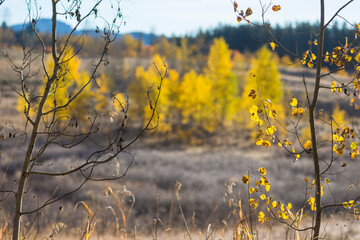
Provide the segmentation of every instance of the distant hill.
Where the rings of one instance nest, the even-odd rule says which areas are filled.
[[[51,33],[52,27],[52,20],[50,19],[40,19],[36,24],[35,28],[40,32],[43,33]],[[151,44],[152,40],[157,37],[153,34],[149,34],[140,32],[133,32],[129,33],[126,33],[131,35],[136,39],[143,39],[144,43],[147,45]],[[57,34],[62,35],[68,34],[72,31],[72,27],[69,25],[61,21],[57,21]],[[79,30],[75,31],[75,35],[79,35],[84,34],[93,37],[97,37],[98,35],[95,31],[95,29],[89,29],[87,30]],[[27,30],[30,26],[30,23],[26,23],[23,28],[23,24],[19,24],[10,26],[13,30],[15,32],[23,31],[21,30],[23,29]],[[123,34],[120,34],[119,37],[120,39]]]
[[[36,24],[35,28],[40,32],[43,33],[51,33],[52,25],[51,19],[40,19]],[[59,21],[57,21],[57,34],[62,35],[67,34],[71,32],[72,28],[71,26],[63,22]],[[12,28],[14,32],[18,32],[22,30],[23,28],[23,24],[17,24],[10,27]],[[29,22],[28,24],[27,22],[24,27],[24,29],[28,29],[30,26]]]

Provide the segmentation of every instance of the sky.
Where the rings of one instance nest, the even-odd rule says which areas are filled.
[[[127,32],[140,31],[148,33],[163,34],[168,36],[175,35],[194,34],[200,30],[212,29],[220,25],[238,25],[231,0],[121,0],[120,5],[126,24],[121,28],[121,32]],[[272,0],[272,4],[281,5],[281,10],[277,12],[268,11],[265,16],[273,25],[278,24],[284,25],[289,23],[293,23],[306,21],[313,23],[319,20],[320,4],[318,0]],[[23,23],[28,13],[25,0],[6,0],[0,7],[0,22],[6,21],[8,25]],[[269,4],[270,0],[238,0],[239,9],[245,10],[249,7],[253,9],[253,14],[249,19],[253,21],[257,21],[261,20],[261,12],[260,1],[264,4]],[[350,23],[360,23],[360,17],[358,11],[360,8],[360,0],[355,0],[339,14],[347,19]],[[326,19],[330,19],[337,10],[349,0],[326,0]],[[51,18],[51,9],[50,0],[38,0],[36,5],[41,6],[39,13],[42,18]],[[112,15],[112,10],[109,5],[99,8],[99,13],[103,16],[107,17]],[[88,20],[86,28],[92,28],[102,23],[94,23],[93,20]],[[86,5],[90,5],[95,0],[83,0],[83,9],[86,9]],[[115,5],[116,0],[103,0],[106,4],[110,1]],[[75,21],[67,23],[74,25]],[[340,18],[336,18],[341,22],[344,21]]]

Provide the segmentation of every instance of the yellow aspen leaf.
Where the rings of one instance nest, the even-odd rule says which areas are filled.
[[[352,142],[350,146],[350,147],[352,150],[356,150],[358,147],[358,143],[356,142]]]
[[[297,116],[298,114],[298,109],[297,108],[293,108],[292,111],[292,116]]]
[[[250,183],[250,177],[247,175],[245,175],[242,177],[242,181],[245,185],[246,184]]]
[[[298,109],[298,113],[301,117],[304,113],[305,109],[301,107],[299,108]]]
[[[352,56],[348,55],[344,58],[349,62],[352,60]]]
[[[333,151],[335,152],[337,148],[337,144],[334,144],[333,147]]]
[[[275,126],[271,126],[271,127],[275,133],[277,130]]]
[[[315,67],[314,66],[313,62],[312,61],[311,59],[308,63],[308,67],[311,68]]]
[[[343,154],[343,149],[342,148],[338,148],[336,149],[336,153],[338,156],[342,156]]]
[[[262,145],[263,141],[263,139],[262,138],[258,138],[256,141],[256,145]]]
[[[336,81],[332,81],[331,87],[331,91],[334,92],[336,91]]]
[[[260,181],[258,182],[262,185],[266,185],[267,182],[268,184],[268,181],[266,177],[261,177]]]
[[[314,60],[312,61],[316,60],[316,56],[313,52],[311,55],[311,60]]]
[[[264,134],[264,133],[260,128],[257,132],[257,136],[263,136]]]
[[[288,203],[287,208],[289,211],[292,207],[292,204],[290,203]]]
[[[274,126],[270,126],[272,127],[268,127],[266,131],[266,134],[269,135],[273,135],[274,133],[275,131],[276,133],[276,127]]]
[[[314,43],[314,45],[318,45],[318,42],[315,38]]]
[[[260,223],[264,223],[265,219],[265,215],[261,210],[258,214],[258,220]]]
[[[360,53],[358,53],[355,57],[354,59],[358,62],[360,63]]]
[[[297,160],[300,158],[300,154],[295,154],[296,161]]]
[[[258,205],[258,202],[254,201],[250,204],[253,209],[256,209]]]
[[[311,209],[312,211],[316,211],[316,204],[315,203],[311,205]]]
[[[267,172],[265,168],[263,167],[259,168],[258,170],[261,175],[266,175]]]
[[[249,188],[249,193],[251,194],[255,192],[255,189],[252,187]]]
[[[268,182],[265,186],[265,190],[268,192],[269,191],[271,187],[269,183]]]
[[[275,110],[271,110],[270,113],[270,117],[275,118],[276,116],[276,111]]]
[[[302,65],[305,65],[307,63],[306,59],[303,59],[300,61]]]
[[[267,222],[269,222],[269,217],[265,217],[264,220]]]
[[[309,140],[307,140],[304,144],[304,148],[307,149],[311,149],[312,147],[312,142]]]
[[[298,103],[297,99],[294,97],[290,100],[290,104],[292,107],[296,107]]]
[[[259,119],[260,120],[256,121],[257,126],[259,126],[259,127],[263,124],[263,120]]]
[[[250,113],[253,114],[257,114],[258,110],[258,107],[255,105],[251,105],[249,109]]]
[[[326,178],[324,179],[327,184],[330,184],[330,182],[328,178]]]
[[[245,13],[245,16],[250,16],[253,12],[251,8],[248,8]]]
[[[283,211],[285,211],[284,204],[281,204],[280,206],[280,210]]]
[[[277,11],[281,10],[281,6],[279,5],[273,5],[272,10],[275,12],[279,12]]]
[[[359,150],[358,152],[358,149],[357,149],[353,151],[350,156],[351,156],[351,159],[355,159],[358,154]]]
[[[263,193],[260,197],[261,200],[265,200],[266,199],[266,195],[264,194]]]
[[[273,208],[277,208],[278,205],[276,201],[273,201],[271,205],[272,207]]]
[[[309,180],[306,176],[304,179],[305,182],[309,182]]]
[[[349,208],[350,206],[348,202],[343,202],[343,207],[345,208]]]
[[[257,114],[256,113],[252,113],[251,116],[251,120],[255,121],[253,122],[258,122],[260,120]]]
[[[239,24],[242,20],[242,17],[238,16],[237,17],[237,21]]]
[[[271,143],[269,141],[265,140],[262,142],[262,145],[266,148],[270,147],[271,145]]]
[[[233,3],[234,11],[235,12],[236,12],[238,7],[238,3],[236,2]]]
[[[269,44],[272,50],[274,51],[276,46],[274,42],[270,42]]]
[[[287,219],[289,218],[289,214],[286,212],[282,212],[282,218],[286,220]]]

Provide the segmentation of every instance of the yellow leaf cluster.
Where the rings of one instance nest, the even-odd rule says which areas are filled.
[[[249,200],[250,206],[254,209],[256,209],[258,206],[258,201],[254,200],[256,199],[250,198]]]
[[[304,148],[308,150],[312,148],[312,142],[309,140],[307,140],[304,144]]]
[[[261,210],[258,214],[258,221],[261,223],[268,222],[269,220],[269,218],[265,216],[265,215]]]
[[[317,58],[315,54],[310,51],[312,50],[308,50],[304,52],[303,51],[303,56],[302,56],[303,58],[301,60],[301,64],[305,65],[306,64],[307,64],[309,68],[313,68],[314,66],[314,62],[316,59]]]
[[[316,211],[316,207],[315,198],[314,197],[310,197],[308,200],[308,204],[312,207],[311,208],[312,211]]]

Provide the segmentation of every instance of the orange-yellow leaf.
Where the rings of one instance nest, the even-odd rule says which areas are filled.
[[[253,12],[251,8],[248,8],[245,13],[245,16],[250,16]]]
[[[279,11],[280,9],[281,11],[281,6],[279,5],[273,5],[272,10],[275,12]]]

